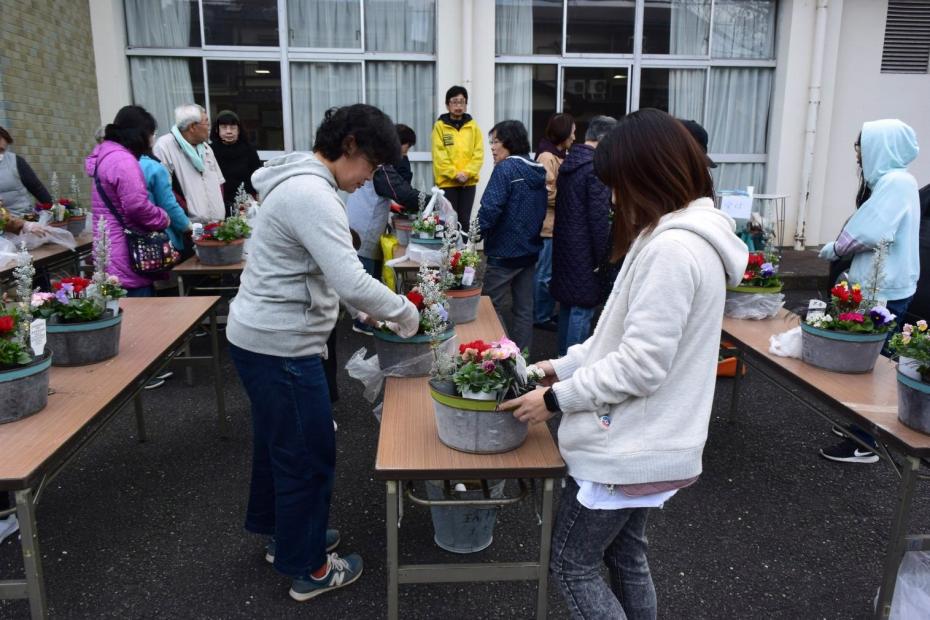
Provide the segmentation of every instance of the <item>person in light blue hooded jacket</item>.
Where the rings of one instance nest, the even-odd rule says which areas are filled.
[[[820,252],[820,257],[832,261],[852,258],[848,281],[861,284],[865,290],[871,281],[876,249],[884,239],[890,242],[877,292],[878,300],[884,300],[889,311],[896,316],[899,330],[915,292],[920,271],[919,248],[920,205],[917,181],[907,170],[907,166],[916,158],[919,151],[916,135],[911,127],[896,118],[865,122],[856,143],[857,157],[860,168],[860,187],[857,197],[857,210],[844,225],[836,241],[826,244]],[[876,453],[863,449],[849,438],[839,444],[819,451],[825,458],[839,462],[872,463],[879,461]],[[874,446],[874,438],[853,425],[849,430],[865,443]],[[836,434],[843,434],[842,430],[835,429]],[[882,354],[890,355],[886,348]]]

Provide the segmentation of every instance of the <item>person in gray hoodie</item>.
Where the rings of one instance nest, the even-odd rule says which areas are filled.
[[[551,385],[500,405],[524,422],[542,422],[560,412],[559,447],[569,473],[553,534],[551,568],[574,618],[656,618],[656,595],[648,565],[645,529],[649,509],[666,503],[678,490],[694,483],[700,474],[712,407],[726,285],[738,285],[748,262],[748,249],[734,233],[734,221],[713,206],[713,184],[703,152],[681,123],[664,112],[646,108],[622,118],[595,151],[595,173],[612,190],[617,211],[612,230],[612,258],[626,257],[592,337],[568,349],[566,357],[539,363]],[[611,579],[609,586],[600,575],[605,562]]]
[[[494,169],[482,196],[478,219],[487,261],[482,294],[489,296],[497,312],[504,320],[511,338],[522,350],[531,347],[533,330],[535,266],[543,244],[541,233],[547,209],[546,170],[544,166],[529,159],[529,143],[526,128],[520,121],[511,120],[498,123],[489,133]]]
[[[341,300],[373,318],[385,320],[402,338],[414,335],[419,327],[419,313],[413,304],[366,273],[352,245],[346,209],[336,190],[351,192],[362,186],[378,165],[400,159],[400,145],[391,119],[376,107],[359,104],[329,110],[317,131],[312,153],[293,153],[271,160],[251,178],[263,200],[238,294],[231,304],[227,330],[231,356],[252,404],[253,456],[250,494],[245,524],[249,532],[273,537],[266,547],[266,557],[278,571],[292,578],[290,596],[300,602],[355,581],[362,573],[362,559],[356,554],[340,557],[332,551],[339,543],[339,531],[327,528],[335,465],[335,437],[329,394],[323,367],[327,339],[335,324]]]

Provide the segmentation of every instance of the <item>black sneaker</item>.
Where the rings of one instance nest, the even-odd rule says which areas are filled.
[[[832,425],[831,432],[837,436],[844,439],[848,437],[848,435],[843,428],[837,425]]]
[[[879,457],[876,453],[862,448],[858,444],[848,439],[831,447],[820,450],[820,455],[829,460],[837,462],[870,464],[878,461]]]
[[[153,379],[158,380],[165,380],[172,377],[174,373],[170,370],[166,370],[154,376]]]
[[[352,329],[354,332],[369,336],[372,336],[374,332],[374,328],[370,325],[361,322],[357,320],[353,321]]]
[[[534,323],[534,327],[545,331],[554,332],[558,332],[558,323],[555,321],[550,319],[550,320],[540,323]]]
[[[148,390],[157,389],[165,384],[165,380],[156,378],[149,381],[142,389]]]

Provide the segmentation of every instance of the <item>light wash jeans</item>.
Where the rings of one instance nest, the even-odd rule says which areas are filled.
[[[570,476],[561,498],[552,541],[552,555],[550,571],[558,583],[572,617],[576,619],[655,620],[657,613],[656,594],[647,559],[648,542],[645,531],[649,508],[610,510],[590,510],[581,505],[576,498],[579,487]],[[605,563],[609,571],[610,584],[606,583],[600,574]]]
[[[560,356],[564,356],[570,346],[584,342],[591,335],[591,326],[594,315],[595,309],[576,306],[569,306],[561,305],[558,322],[558,347]]]
[[[534,285],[534,323],[545,323],[552,319],[555,311],[555,302],[549,291],[549,285],[552,275],[552,238],[543,238],[543,246],[536,265]]]

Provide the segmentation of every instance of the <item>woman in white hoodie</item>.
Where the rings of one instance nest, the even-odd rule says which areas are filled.
[[[501,405],[522,421],[541,422],[560,412],[559,445],[569,473],[553,536],[552,571],[558,581],[572,615],[577,618],[656,618],[656,598],[647,560],[646,522],[649,508],[661,506],[679,489],[694,483],[701,472],[701,458],[709,426],[726,285],[738,285],[749,259],[746,247],[734,234],[734,221],[713,206],[713,185],[703,152],[681,123],[660,110],[644,109],[624,117],[598,147],[595,156],[595,173],[612,190],[616,211],[612,232],[613,260],[624,257],[623,266],[591,338],[568,349],[566,357],[541,363],[550,386]],[[611,575],[609,586],[599,574],[605,562]]]

